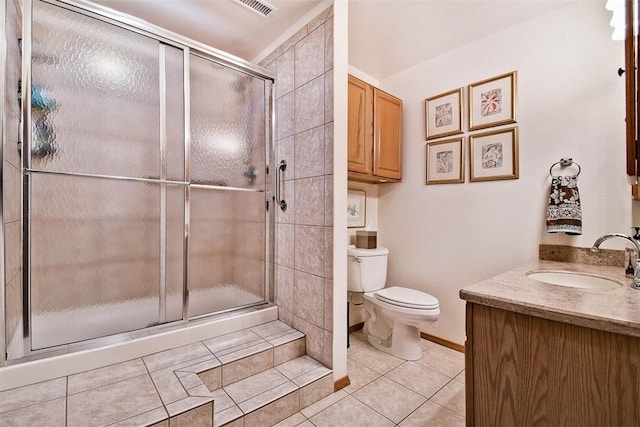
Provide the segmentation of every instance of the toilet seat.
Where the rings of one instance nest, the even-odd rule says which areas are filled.
[[[402,307],[420,310],[433,310],[439,308],[439,301],[431,295],[420,291],[408,288],[393,286],[394,287],[385,288],[374,292],[374,296],[379,300],[386,303],[397,306]]]

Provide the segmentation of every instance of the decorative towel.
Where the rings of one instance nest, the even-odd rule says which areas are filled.
[[[582,227],[582,220],[581,207],[577,183],[577,176],[552,176],[552,180],[547,211],[547,232],[552,233],[564,232],[570,235],[581,235]]]

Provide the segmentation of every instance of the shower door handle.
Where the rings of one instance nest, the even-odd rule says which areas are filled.
[[[277,168],[275,179],[276,190],[275,193],[275,201],[280,207],[282,211],[286,211],[287,207],[287,203],[283,198],[282,200],[280,196],[281,186],[281,175],[286,169],[287,164],[285,160],[282,160],[279,164]]]

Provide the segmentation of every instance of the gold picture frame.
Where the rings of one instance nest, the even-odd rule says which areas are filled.
[[[500,180],[519,179],[519,150],[518,127],[511,128],[496,130],[477,134],[469,136],[470,181],[475,182]]]
[[[465,179],[464,162],[464,137],[457,138],[440,141],[431,142],[426,144],[426,184],[441,184],[464,183]]]
[[[513,71],[505,74],[468,85],[468,111],[469,131],[472,131],[507,124],[516,123],[517,83],[517,71]]]
[[[426,140],[434,139],[463,133],[463,116],[462,111],[463,87],[425,99],[425,128]]]

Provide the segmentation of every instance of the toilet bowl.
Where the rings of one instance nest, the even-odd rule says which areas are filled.
[[[421,358],[422,352],[420,337],[420,328],[437,320],[440,312],[438,299],[428,294],[414,289],[397,286],[385,287],[387,267],[388,250],[382,246],[375,249],[360,249],[349,245],[348,250],[348,275],[347,284],[349,292],[356,292],[364,294],[365,320],[364,332],[369,343],[379,349],[400,358],[407,360],[417,360]]]

